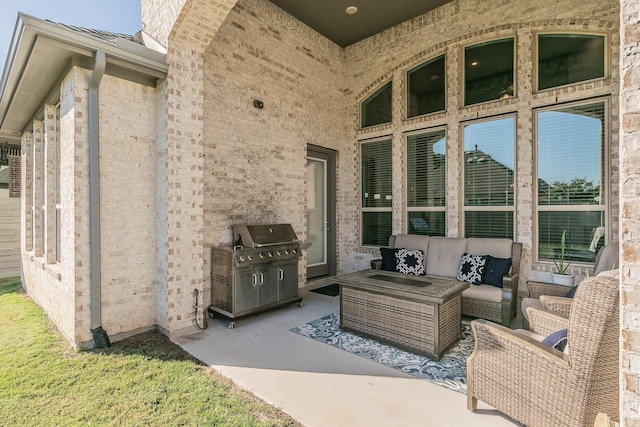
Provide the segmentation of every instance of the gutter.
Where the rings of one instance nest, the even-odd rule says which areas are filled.
[[[108,335],[101,326],[101,279],[100,224],[100,181],[99,158],[99,92],[100,84],[106,68],[106,56],[104,51],[97,50],[94,55],[95,60],[89,84],[88,99],[89,162],[89,259],[90,281],[90,328],[96,348],[105,348],[111,345]]]

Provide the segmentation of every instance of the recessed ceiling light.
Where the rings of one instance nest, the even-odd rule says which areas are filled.
[[[358,8],[355,6],[348,6],[345,11],[346,11],[347,14],[352,15],[358,12]]]

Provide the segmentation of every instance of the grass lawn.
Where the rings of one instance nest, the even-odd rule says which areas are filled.
[[[237,387],[193,358],[159,332],[150,332],[114,343],[109,349],[77,352],[69,346],[39,307],[35,305],[21,288],[19,279],[0,279],[0,426],[50,426],[99,425],[140,426],[298,426],[297,422],[287,415]]]

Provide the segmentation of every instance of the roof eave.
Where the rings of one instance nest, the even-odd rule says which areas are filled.
[[[97,50],[106,53],[107,62],[122,75],[122,70],[126,70],[132,74],[148,81],[153,81],[166,78],[167,68],[165,55],[129,40],[119,39],[113,43],[79,32],[58,24],[42,20],[19,12],[0,83],[0,137],[14,139],[19,137],[16,127],[15,123],[10,127],[6,124],[7,115],[14,102],[20,102],[18,94],[20,86],[25,84],[25,71],[33,55],[38,54],[33,50],[39,38],[53,41],[62,49],[63,55],[58,57],[71,63],[74,57],[82,56],[91,59]],[[57,73],[48,73],[44,69],[39,78],[50,78],[52,86],[58,77]],[[26,125],[33,115],[31,111],[29,118],[22,117]],[[41,99],[38,106],[46,100]]]

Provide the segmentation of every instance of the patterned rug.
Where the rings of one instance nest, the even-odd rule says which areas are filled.
[[[334,313],[292,329],[291,331],[390,367],[420,379],[424,379],[443,387],[466,395],[466,359],[472,353],[474,343],[469,325],[462,325],[462,340],[450,350],[438,361],[384,344],[378,342],[372,339],[362,337],[355,334],[343,331],[339,327],[339,313]]]

